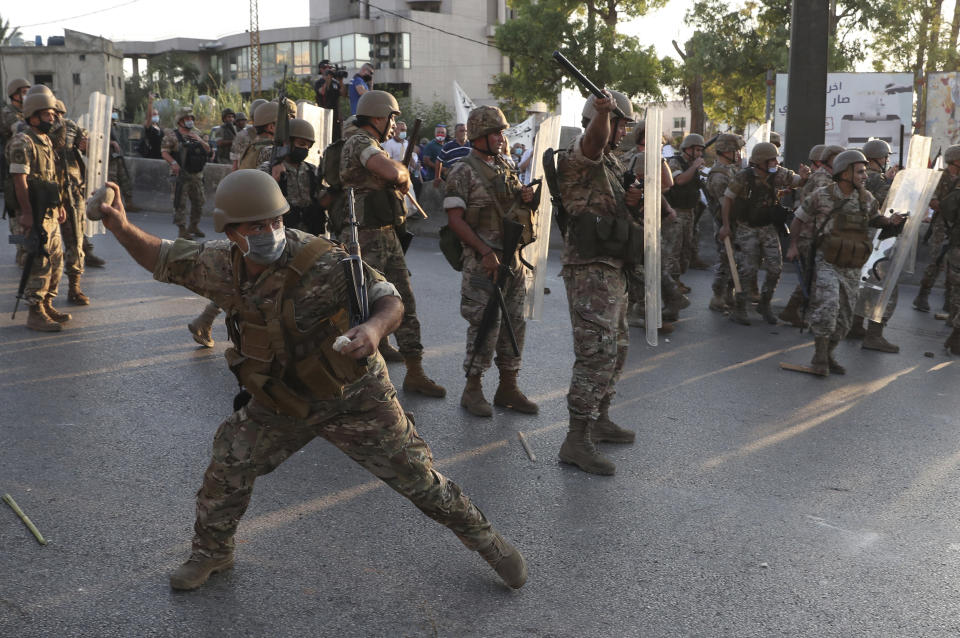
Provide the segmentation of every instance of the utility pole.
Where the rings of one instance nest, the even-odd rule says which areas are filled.
[[[258,0],[250,0],[250,26],[249,30],[250,36],[250,56],[249,54],[251,90],[250,94],[251,100],[255,99],[260,96],[261,88],[261,51],[260,36],[258,20]],[[252,122],[252,113],[250,116]]]
[[[824,142],[826,110],[826,86],[828,47],[829,3],[818,0],[793,0],[788,85],[789,102],[785,135],[785,163],[794,170],[806,159],[810,146]]]

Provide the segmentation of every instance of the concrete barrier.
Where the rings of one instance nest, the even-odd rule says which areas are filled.
[[[173,213],[173,197],[174,179],[165,160],[128,156],[124,159],[132,181],[134,194],[134,204],[141,209]],[[232,171],[229,165],[207,163],[203,172],[205,200],[204,214],[212,213],[213,208],[213,197],[219,182]]]

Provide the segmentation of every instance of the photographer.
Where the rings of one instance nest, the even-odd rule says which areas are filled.
[[[334,122],[333,139],[340,139],[342,122],[339,107],[340,97],[347,97],[347,88],[343,81],[348,75],[346,70],[342,67],[330,64],[329,60],[322,60],[319,64],[319,72],[322,77],[315,84],[316,102],[320,107],[334,111],[333,118]]]

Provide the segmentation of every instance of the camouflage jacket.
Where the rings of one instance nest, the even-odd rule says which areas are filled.
[[[16,127],[19,122],[23,120],[22,111],[12,103],[4,104],[0,112],[0,143],[5,145],[16,133]]]
[[[868,176],[865,188],[874,196],[879,205],[883,205],[891,186],[891,182],[889,182],[883,172],[871,166],[867,166]]]
[[[711,169],[707,177],[705,191],[712,214],[719,217],[720,213],[720,205],[725,192],[739,169],[732,164],[725,164],[718,160]]]
[[[5,153],[10,175],[23,174],[28,175],[28,188],[30,183],[29,178],[35,178],[48,182],[60,184],[53,147],[48,136],[30,128],[26,131],[19,133],[6,144]],[[11,205],[14,210],[19,211],[19,204],[15,198]]]
[[[736,173],[729,183],[723,195],[732,199],[748,197],[752,175],[754,186],[760,188],[761,196],[756,202],[756,206],[767,206],[779,203],[778,190],[797,188],[802,178],[793,171],[781,166],[775,174],[768,174],[766,181],[756,177],[753,166],[743,169]]]
[[[375,155],[389,156],[379,142],[371,136],[369,132],[363,129],[359,129],[355,134],[346,139],[342,148],[340,163],[340,176],[343,189],[354,188],[355,204],[357,219],[361,227],[374,227],[382,224],[374,220],[372,214],[365,214],[364,205],[365,196],[373,192],[392,190],[391,185],[388,181],[366,169],[367,162]]]
[[[231,146],[229,158],[233,161],[239,161],[253,140],[256,135],[255,128],[251,125],[247,125],[244,129],[238,132],[234,138]]]
[[[307,208],[314,204],[319,186],[319,179],[316,173],[317,167],[305,161],[298,164],[293,163],[286,159],[282,162],[285,170],[281,178],[281,189],[291,207],[300,208]],[[263,162],[259,167],[263,172],[271,173],[271,167],[269,162]]]
[[[83,184],[85,179],[81,163],[82,152],[80,146],[87,136],[87,132],[75,122],[67,118],[63,118],[63,126],[49,134],[57,157],[57,162],[65,176],[65,181],[69,181],[72,186],[79,186]]]
[[[805,198],[818,189],[829,185],[833,183],[831,172],[828,167],[822,166],[813,171],[805,185],[797,192],[796,201],[798,204],[803,202]]]
[[[856,190],[845,196],[836,183],[831,184],[816,190],[807,197],[796,210],[795,217],[806,225],[814,226],[819,231],[818,236],[828,235],[832,232],[834,213],[842,209],[849,211],[859,210],[870,222],[880,215],[876,199],[866,189]],[[807,236],[813,236],[811,231]]]

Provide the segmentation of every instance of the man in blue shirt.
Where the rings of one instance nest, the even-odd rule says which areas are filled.
[[[356,115],[357,105],[361,95],[372,89],[373,85],[374,67],[369,63],[365,63],[357,74],[355,74],[349,87],[348,94],[351,111],[351,115]]]
[[[445,125],[437,125],[435,129],[435,137],[422,149],[423,182],[433,181],[436,176],[437,160],[443,158],[440,158],[446,138],[446,129]]]
[[[472,146],[467,138],[466,124],[458,123],[455,128],[455,134],[453,139],[444,144],[440,156],[444,168],[444,172],[455,162],[469,155]]]

